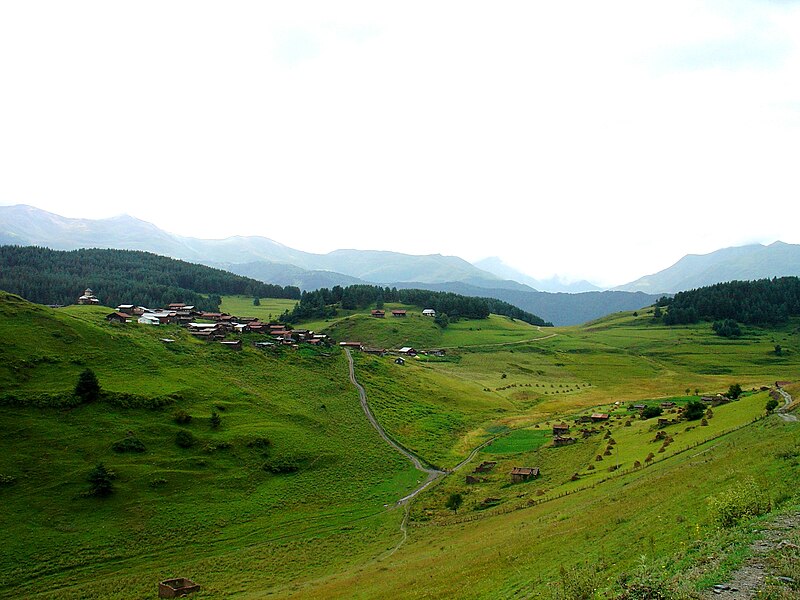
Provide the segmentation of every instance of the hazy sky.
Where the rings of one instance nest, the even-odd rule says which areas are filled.
[[[0,3],[0,205],[26,203],[70,217],[104,217],[127,212],[175,233],[204,237],[259,234],[299,249],[323,253],[341,247],[459,255],[469,260],[495,255],[532,276],[560,275],[616,285],[668,266],[682,256],[750,242],[800,242],[800,3],[787,1],[473,2],[64,2]]]

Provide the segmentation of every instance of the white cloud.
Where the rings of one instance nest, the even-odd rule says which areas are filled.
[[[557,274],[616,284],[669,265],[687,252],[704,252],[747,241],[800,241],[795,230],[800,99],[800,10],[794,5],[739,0],[735,2],[675,2],[659,6],[638,2],[503,3],[409,3],[399,6],[358,3],[279,5],[252,2],[226,6],[202,2],[117,4],[99,3],[5,4],[0,9],[0,78],[10,92],[0,97],[0,203],[25,202],[72,216],[103,216],[126,211],[177,233],[210,237],[257,233],[312,252],[350,247],[457,254],[472,259],[494,254],[539,278]]]

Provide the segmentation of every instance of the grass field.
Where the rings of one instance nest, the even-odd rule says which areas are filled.
[[[373,555],[394,542],[401,514],[384,510],[419,478],[411,466],[384,444],[364,420],[354,391],[346,380],[346,363],[338,352],[330,356],[307,352],[267,353],[248,347],[239,353],[192,339],[176,327],[116,326],[103,322],[108,310],[98,307],[72,307],[57,311],[34,307],[8,297],[0,299],[0,332],[15,343],[3,345],[0,375],[7,404],[3,408],[0,447],[11,450],[0,457],[0,474],[13,479],[13,484],[0,488],[3,500],[0,596],[24,588],[31,597],[55,586],[59,597],[85,597],[107,592],[104,576],[117,572],[124,557],[125,581],[116,597],[147,596],[158,578],[183,574],[202,580],[210,592],[245,586],[249,575],[236,574],[242,555],[250,555],[263,571],[259,585],[269,587],[294,580],[300,568],[310,576],[347,561]],[[150,397],[172,394],[177,399],[164,409],[130,408],[102,402],[64,410],[8,405],[8,394],[22,401],[42,393],[70,393],[81,370],[89,365],[96,373],[104,389]],[[116,472],[116,493],[108,499],[86,497],[88,472],[100,461]],[[115,453],[111,447],[130,433],[144,443],[145,453]],[[353,558],[334,553],[314,556],[322,548],[346,544]],[[190,431],[196,441],[190,449],[175,444],[178,431]],[[275,475],[265,468],[289,463],[298,466],[296,474]],[[189,425],[178,425],[172,417],[178,409],[193,415]],[[211,411],[217,411],[223,422],[217,430],[210,426]],[[157,340],[166,334],[177,341],[167,346]],[[213,576],[224,563],[232,569]]]
[[[285,299],[273,299],[265,298],[259,299],[260,305],[256,307],[253,303],[254,298],[242,296],[224,296],[220,308],[221,311],[232,315],[244,317],[248,316],[257,317],[264,322],[275,320],[287,310],[291,312],[298,302],[297,300]]]
[[[464,468],[422,493],[410,508],[409,537],[400,548],[402,511],[393,504],[422,480],[422,475],[377,436],[365,419],[339,349],[254,349],[248,335],[241,353],[194,339],[177,326],[112,325],[103,320],[109,308],[76,306],[52,310],[0,294],[0,468],[0,548],[0,597],[155,597],[155,582],[170,576],[191,576],[205,589],[196,597],[388,597],[479,598],[536,597],[560,578],[559,567],[593,562],[599,587],[612,590],[619,574],[633,570],[640,554],[646,554],[666,577],[692,572],[692,586],[707,584],[742,556],[749,529],[717,532],[706,499],[750,476],[770,492],[777,507],[796,504],[800,425],[763,414],[768,393],[756,391],[714,409],[706,424],[684,421],[661,428],[627,411],[626,402],[672,400],[680,405],[700,394],[723,392],[734,381],[749,389],[780,380],[796,380],[800,359],[797,321],[777,330],[748,329],[739,341],[714,337],[708,324],[671,328],[653,324],[648,315],[618,314],[581,327],[540,329],[502,317],[452,324],[444,331],[423,317],[374,319],[363,314],[346,314],[325,324],[331,335],[357,335],[367,344],[449,348],[446,356],[393,363],[393,358],[356,354],[354,367],[375,415],[393,437],[434,465],[452,469],[481,443],[491,440]],[[94,369],[105,391],[134,395],[74,406],[64,404],[84,368]],[[291,302],[227,297],[222,310],[243,316],[276,317]],[[100,461],[116,472],[115,493],[106,499],[86,495],[88,472]],[[551,445],[551,424],[566,418],[578,443],[556,449]],[[512,466],[540,466],[539,479],[512,485],[508,475]],[[485,459],[498,462],[482,483],[467,485],[464,477]],[[611,413],[609,423],[578,426],[572,418],[595,411]],[[144,443],[143,453],[119,453],[112,446],[132,436]],[[462,493],[465,502],[457,514],[444,508],[451,493]],[[190,432],[195,443],[184,448],[175,443],[179,432]],[[176,423],[177,410],[192,415],[191,423]],[[221,416],[221,426],[212,427],[211,412]],[[772,351],[777,342],[785,349],[779,358]],[[598,430],[584,439],[579,428]]]

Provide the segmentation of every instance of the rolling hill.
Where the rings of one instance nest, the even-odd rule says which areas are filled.
[[[241,352],[194,339],[179,327],[105,323],[106,307],[77,306],[52,310],[4,293],[0,297],[0,484],[4,508],[0,517],[0,596],[53,597],[151,597],[160,578],[185,575],[202,584],[201,596],[406,598],[418,595],[420,580],[431,598],[539,596],[556,599],[565,585],[588,579],[610,598],[623,592],[625,583],[647,584],[663,592],[679,582],[687,591],[710,586],[746,555],[753,525],[718,530],[708,502],[752,479],[769,492],[771,513],[797,507],[797,422],[763,414],[771,382],[795,377],[800,361],[797,321],[772,329],[746,328],[742,340],[720,340],[706,325],[666,327],[647,314],[620,313],[583,326],[542,330],[502,318],[459,322],[434,341],[451,346],[444,357],[430,356],[395,364],[393,358],[356,354],[355,371],[376,417],[394,439],[430,462],[455,471],[413,500],[406,516],[396,502],[424,478],[369,427],[348,377],[347,359],[337,348],[257,349],[249,343],[264,338],[247,333]],[[628,410],[627,403],[673,403],[666,416],[702,395],[720,393],[736,380],[748,391],[739,401],[715,405],[706,423],[670,422],[662,428]],[[72,402],[75,380],[87,366],[95,372],[105,393],[96,402]],[[116,475],[110,496],[91,495],[87,476],[101,462]],[[363,312],[349,316],[365,336],[394,335],[392,320],[371,319]],[[574,425],[576,443],[559,449],[551,444],[550,425],[565,419]],[[526,483],[510,483],[507,473],[519,464],[540,466],[541,477]],[[583,427],[573,420],[597,412],[609,413],[608,422]],[[496,463],[476,484],[464,477],[485,461]],[[425,333],[422,320],[405,330],[409,343]],[[444,506],[451,494],[460,494],[464,503],[456,513]],[[771,352],[776,339],[788,350],[779,357]],[[640,572],[642,553],[647,554],[647,573]],[[597,429],[596,434],[578,435],[582,427]]]

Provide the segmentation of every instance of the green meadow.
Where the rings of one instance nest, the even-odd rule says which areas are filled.
[[[220,306],[221,311],[235,316],[246,317],[250,316],[257,317],[264,322],[275,320],[286,311],[291,311],[296,305],[298,301],[289,299],[282,299],[260,298],[258,307],[253,304],[254,299],[250,297],[240,296],[223,296],[222,302]]]
[[[174,576],[191,577],[204,588],[196,597],[399,598],[469,598],[546,597],[566,569],[592,567],[600,597],[612,597],[620,575],[633,572],[643,553],[662,579],[680,578],[695,590],[711,584],[742,560],[753,529],[747,523],[731,530],[716,529],[707,499],[751,478],[770,493],[774,512],[796,507],[800,424],[765,415],[766,387],[778,380],[796,380],[800,358],[797,320],[774,331],[747,327],[741,340],[719,339],[707,324],[666,328],[644,311],[618,314],[575,328],[540,328],[502,317],[452,323],[444,330],[420,314],[379,319],[355,311],[324,322],[296,324],[346,339],[383,347],[447,348],[445,357],[422,356],[397,365],[393,357],[355,353],[355,372],[374,413],[389,435],[433,465],[454,471],[411,501],[404,535],[404,510],[394,504],[425,479],[370,428],[349,379],[346,358],[338,348],[256,348],[257,334],[244,335],[241,352],[193,338],[176,326],[113,325],[104,321],[108,308],[76,306],[53,310],[0,293],[0,449],[0,524],[0,596],[42,598],[155,598],[157,581]],[[633,402],[684,404],[700,395],[721,393],[738,381],[747,391],[739,400],[713,407],[705,420],[661,424],[627,409]],[[225,297],[222,311],[265,319],[281,314],[294,301]],[[72,394],[79,374],[90,367],[106,395],[96,402],[76,403]],[[89,494],[88,473],[101,462],[115,473],[114,492],[105,498]],[[514,484],[508,475],[513,466],[539,466],[539,478]],[[575,444],[553,447],[551,425],[565,421]],[[597,411],[612,415],[606,423],[577,423],[575,419]],[[450,494],[463,495],[458,513],[444,507]],[[489,473],[472,473],[483,460],[498,463]],[[120,451],[134,437],[145,450]],[[667,409],[662,418],[677,419],[676,409]],[[477,483],[466,483],[468,473],[481,477]]]

